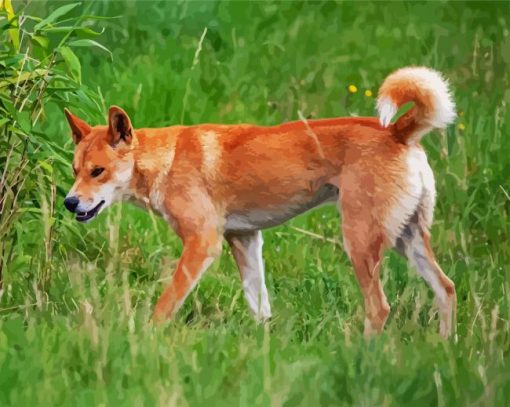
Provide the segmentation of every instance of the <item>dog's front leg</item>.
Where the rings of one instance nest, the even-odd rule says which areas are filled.
[[[262,255],[262,249],[263,241],[261,231],[252,231],[254,232],[236,233],[227,233],[226,238],[230,246],[240,272],[246,300],[251,311],[257,322],[263,322],[267,320],[271,317],[271,310],[265,281],[264,270],[264,265]]]
[[[184,248],[177,267],[170,284],[164,291],[157,303],[152,318],[156,322],[161,322],[171,317],[179,308],[205,271],[221,252],[222,246],[222,236],[216,231],[208,230],[196,235],[188,236],[183,239],[184,243]]]

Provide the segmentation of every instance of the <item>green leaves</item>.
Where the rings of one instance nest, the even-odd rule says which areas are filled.
[[[44,29],[44,33],[72,33],[83,36],[94,37],[101,35],[104,31],[104,29],[99,32],[93,30],[88,27],[76,26],[57,26],[53,27],[49,27]]]
[[[7,19],[11,27],[8,31],[9,36],[13,45],[16,50],[19,49],[19,24],[10,0],[4,0],[0,5],[0,10],[4,9],[6,14]]]
[[[38,31],[50,25],[69,12],[81,4],[82,3],[73,3],[75,4],[70,4],[62,6],[58,8],[54,11],[47,17],[34,26],[34,31]]]
[[[77,47],[96,47],[106,52],[107,52],[110,57],[110,59],[114,59],[113,58],[111,51],[101,44],[93,40],[89,39],[81,39],[77,40],[71,41],[67,44],[70,46]]]
[[[67,168],[69,161],[66,151],[46,134],[48,128],[41,126],[47,110],[53,105],[79,105],[83,110],[94,111],[99,110],[98,95],[83,86],[81,80],[82,70],[80,60],[71,47],[95,47],[112,54],[98,42],[89,38],[99,36],[103,31],[84,25],[95,20],[89,16],[68,17],[70,13],[82,3],[67,4],[58,8],[44,18],[29,15],[30,4],[22,10],[23,18],[18,19],[9,0],[0,0],[0,180],[0,285],[3,271],[13,272],[13,258],[23,258],[16,244],[20,236],[19,219],[28,216],[42,222],[47,243],[42,259],[47,262],[52,253],[52,244],[49,238],[55,225],[54,209],[57,189],[54,184],[55,169]],[[40,253],[33,258],[39,258]],[[22,30],[23,36],[18,35]]]
[[[33,42],[40,46],[44,49],[47,49],[49,45],[49,40],[48,38],[43,36],[33,35],[31,38]]]
[[[9,85],[17,84],[18,86],[24,84],[28,81],[32,81],[42,77],[48,74],[48,71],[44,69],[36,69],[32,71],[21,72],[16,76],[12,76],[0,81],[0,89]]]
[[[80,62],[78,58],[72,50],[68,46],[64,46],[59,48],[60,53],[65,62],[69,72],[74,79],[81,85],[81,66]]]

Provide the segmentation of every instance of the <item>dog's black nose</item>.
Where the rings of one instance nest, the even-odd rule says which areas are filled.
[[[69,211],[74,213],[79,203],[79,199],[77,197],[73,196],[69,197],[66,197],[64,201],[64,204],[65,206]]]

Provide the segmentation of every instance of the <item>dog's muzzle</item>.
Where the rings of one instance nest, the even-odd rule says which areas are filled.
[[[76,220],[80,222],[86,222],[94,218],[99,212],[102,207],[105,203],[104,199],[100,203],[90,210],[85,212],[77,211],[76,214]]]

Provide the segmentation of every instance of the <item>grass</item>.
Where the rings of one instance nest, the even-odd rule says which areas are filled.
[[[365,3],[341,2],[228,3],[218,2],[101,2],[72,11],[119,17],[100,21],[106,32],[96,39],[113,52],[113,62],[99,49],[79,52],[82,82],[99,93],[98,109],[80,103],[79,94],[67,102],[73,111],[94,123],[103,123],[108,104],[125,107],[137,127],[206,122],[275,124],[300,117],[329,117],[347,115],[374,115],[374,98],[364,95],[366,89],[375,92],[386,74],[403,65],[424,64],[444,72],[450,80],[460,114],[457,123],[445,132],[427,135],[424,144],[437,179],[438,199],[432,240],[440,263],[456,284],[459,308],[456,339],[448,341],[439,339],[437,315],[430,289],[392,252],[385,257],[383,279],[392,312],[383,336],[367,342],[362,337],[363,312],[361,295],[348,260],[341,248],[340,223],[335,207],[324,207],[264,233],[267,277],[274,317],[269,325],[257,326],[248,315],[237,271],[227,249],[207,273],[173,322],[160,329],[147,324],[154,302],[171,275],[182,245],[162,220],[126,204],[113,207],[89,225],[78,225],[65,211],[61,202],[72,182],[72,144],[60,105],[47,105],[43,128],[49,138],[64,147],[65,160],[56,160],[48,148],[32,158],[45,164],[37,190],[38,201],[22,203],[29,209],[17,222],[14,258],[4,271],[4,291],[0,301],[0,405],[410,405],[507,405],[510,401],[509,329],[510,325],[510,160],[510,92],[510,5],[502,2]],[[28,7],[42,18],[62,3],[36,1]],[[349,93],[348,85],[356,85],[357,92]],[[205,31],[200,51],[196,47]]]

